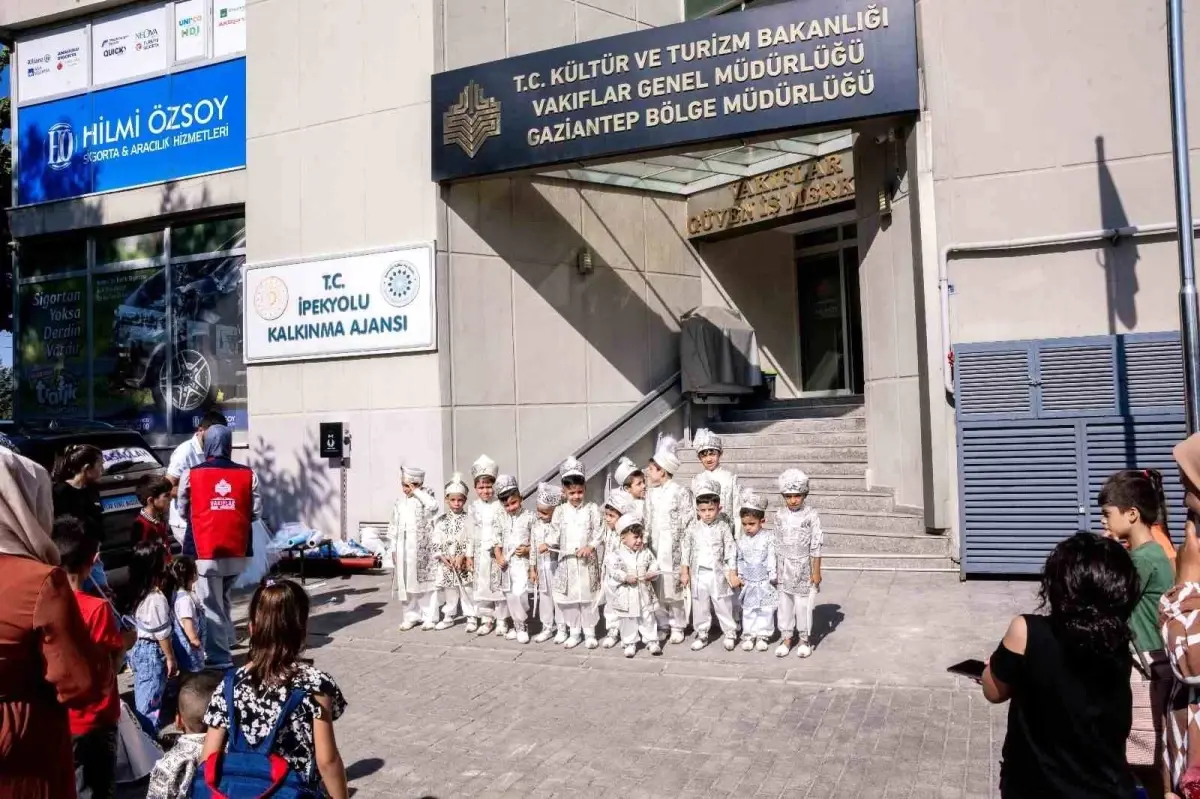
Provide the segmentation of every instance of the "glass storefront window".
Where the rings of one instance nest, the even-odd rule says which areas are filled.
[[[214,408],[223,412],[234,430],[246,431],[246,375],[242,350],[241,294],[245,239],[243,217],[192,221],[178,226],[104,231],[94,236],[93,261],[88,265],[88,237],[79,238],[73,268],[83,273],[69,278],[45,278],[49,265],[69,262],[35,246],[31,265],[23,244],[18,267],[18,419],[92,419],[137,429],[152,436],[190,435],[201,415]]]
[[[685,19],[689,20],[732,11],[739,11],[787,2],[791,0],[684,0]],[[657,0],[662,3],[669,0]]]
[[[65,234],[25,239],[20,244],[21,278],[26,279],[74,271],[84,271],[87,267],[87,236]]]

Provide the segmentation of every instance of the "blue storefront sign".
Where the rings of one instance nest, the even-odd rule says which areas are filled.
[[[582,43],[437,74],[432,77],[432,178],[439,181],[558,165],[719,140],[761,135],[919,111],[919,99],[914,0],[799,0]]]
[[[19,109],[16,122],[17,176],[17,204],[24,205],[149,184],[245,166],[246,142],[246,97],[245,58],[238,59]]]

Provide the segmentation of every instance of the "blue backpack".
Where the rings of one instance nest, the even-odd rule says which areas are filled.
[[[191,790],[191,799],[313,799],[320,796],[311,780],[293,770],[285,759],[272,751],[279,730],[304,697],[303,690],[292,689],[270,732],[257,747],[250,746],[240,727],[234,703],[234,671],[230,671],[224,681],[223,689],[229,720],[229,741],[226,751],[212,754],[197,771]]]

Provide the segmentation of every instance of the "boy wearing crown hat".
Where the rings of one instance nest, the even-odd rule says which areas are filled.
[[[582,464],[572,456],[561,465],[560,474],[566,501],[555,510],[553,519],[560,537],[560,554],[554,580],[554,600],[562,611],[571,632],[564,646],[569,650],[583,642],[589,650],[599,647],[595,632],[597,618],[596,603],[602,587],[598,551],[604,539],[602,513],[594,503],[585,502],[586,479]]]
[[[725,650],[730,651],[736,646],[736,623],[733,611],[733,592],[741,586],[736,574],[737,556],[729,519],[720,509],[720,485],[714,478],[703,476],[695,485],[697,516],[689,525],[685,537],[686,544],[684,581],[691,584],[693,600],[692,611],[696,638],[692,646],[693,652],[702,649],[710,642],[709,633],[714,610],[723,632]]]
[[[741,534],[740,519],[736,506],[741,495],[741,490],[737,476],[732,471],[720,465],[723,454],[723,443],[721,437],[704,427],[696,431],[693,442],[698,459],[705,471],[692,478],[692,489],[694,495],[696,482],[702,477],[706,475],[716,480],[721,488],[721,506],[731,522],[735,541]]]
[[[495,491],[504,512],[495,515],[492,558],[497,569],[493,571],[493,580],[497,577],[512,621],[512,628],[503,620],[498,623],[497,634],[525,645],[530,640],[527,629],[528,609],[528,591],[531,578],[529,557],[531,549],[531,530],[535,515],[522,507],[522,499],[516,477],[502,473],[495,479]]]
[[[626,513],[619,518],[615,526],[622,543],[606,557],[606,578],[610,591],[606,607],[612,607],[618,624],[625,657],[634,658],[639,637],[652,655],[662,655],[662,650],[658,638],[656,616],[658,605],[657,598],[652,586],[657,577],[656,559],[644,546],[642,517],[635,513]]]
[[[443,596],[442,619],[435,627],[441,631],[453,626],[456,612],[461,604],[462,614],[466,617],[468,633],[477,629],[478,623],[472,588],[472,571],[467,565],[467,557],[470,549],[465,506],[469,491],[463,476],[456,472],[447,483],[444,490],[447,509],[435,519],[433,529],[434,546],[439,565],[436,583]]]
[[[788,469],[779,476],[779,487],[786,506],[776,511],[776,543],[778,566],[778,616],[781,639],[775,654],[779,657],[787,657],[793,641],[793,631],[799,628],[800,638],[796,649],[798,657],[805,658],[811,655],[813,650],[810,640],[814,602],[821,580],[820,566],[823,537],[819,514],[805,502],[810,489],[808,476],[798,469]]]
[[[742,494],[737,513],[742,523],[743,535],[737,542],[737,571],[739,580],[743,583],[741,595],[741,615],[743,635],[742,650],[767,652],[769,639],[773,636],[775,628],[775,611],[777,604],[776,578],[777,560],[773,533],[762,530],[768,502],[761,496],[746,489]]]
[[[556,551],[559,547],[559,535],[553,520],[554,511],[564,500],[562,489],[552,484],[540,483],[538,489],[536,503],[535,519],[531,529],[531,543],[536,553],[531,578],[534,582],[534,601],[538,618],[542,629],[533,641],[540,644],[555,636],[555,642],[561,645],[568,640],[568,629],[565,619],[555,603],[552,588],[555,565],[557,561]]]
[[[622,456],[614,470],[614,478],[617,484],[627,492],[633,500],[636,512],[644,518],[645,514],[646,479],[643,470],[632,460],[626,456]]]
[[[602,603],[604,607],[603,615],[606,629],[605,639],[600,644],[606,649],[614,647],[620,638],[618,618],[610,600],[612,592],[606,571],[608,564],[608,554],[616,551],[620,547],[621,536],[617,529],[617,523],[622,516],[632,514],[641,515],[635,504],[635,500],[623,488],[615,488],[607,491],[604,509],[605,538],[601,555],[602,559]]]
[[[425,471],[408,465],[401,470],[403,496],[395,503],[388,530],[388,538],[392,545],[396,560],[394,576],[398,597],[403,604],[403,620],[399,630],[408,631],[421,624],[423,630],[434,630],[437,622],[437,563],[435,559],[432,531],[432,519],[438,503],[432,492],[423,487]]]
[[[689,614],[690,594],[680,572],[685,570],[685,536],[688,525],[696,516],[691,491],[671,479],[681,466],[676,454],[677,444],[674,438],[664,435],[658,441],[655,452],[647,466],[645,472],[649,485],[645,499],[646,543],[657,558],[657,570],[660,576],[656,582],[656,590],[659,602],[658,623],[660,634],[670,630],[669,642],[676,645],[683,642]]]
[[[485,637],[494,630],[498,619],[507,621],[509,614],[505,597],[493,578],[494,562],[492,554],[495,543],[495,518],[500,511],[500,505],[495,496],[495,482],[499,472],[497,463],[486,455],[482,455],[471,465],[471,474],[477,498],[468,504],[468,524],[471,549],[469,560],[474,572],[473,590],[476,607],[482,621],[475,634]]]

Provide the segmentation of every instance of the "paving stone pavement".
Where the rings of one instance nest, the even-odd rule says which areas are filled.
[[[718,643],[696,654],[679,645],[657,659],[642,651],[630,661],[618,649],[590,651],[467,636],[460,625],[446,632],[399,632],[397,603],[388,602],[389,578],[371,575],[313,584],[310,656],[338,679],[350,706],[335,728],[356,797],[713,797],[994,797],[1007,708],[987,705],[975,684],[946,674],[945,667],[966,657],[987,657],[1013,614],[1034,609],[1033,583],[961,582],[952,574],[832,573],[826,577],[816,613],[819,643],[811,659],[776,659],[772,653],[725,653]]]

